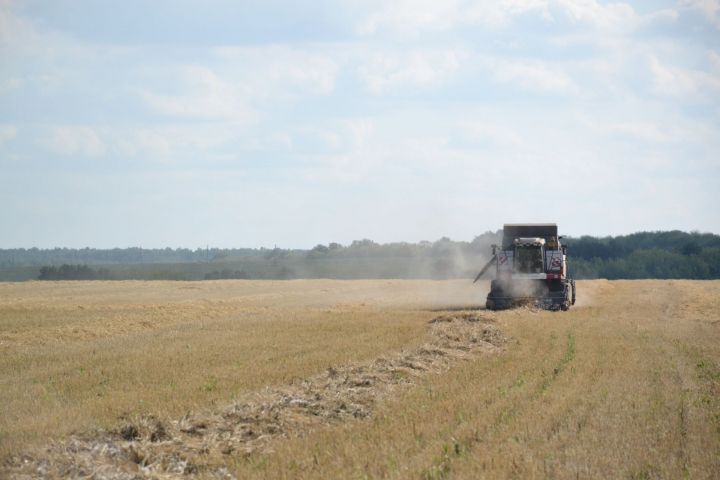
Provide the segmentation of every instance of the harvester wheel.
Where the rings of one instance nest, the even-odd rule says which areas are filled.
[[[569,310],[570,306],[572,303],[572,295],[574,291],[572,282],[568,282],[564,284],[564,299],[560,307],[561,310],[565,311]]]

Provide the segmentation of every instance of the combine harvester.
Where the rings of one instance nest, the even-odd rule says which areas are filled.
[[[568,248],[560,243],[561,237],[557,236],[557,224],[504,224],[502,246],[492,245],[493,256],[476,277],[475,282],[494,264],[496,268],[496,277],[491,282],[491,288],[486,301],[486,309],[495,310],[504,309],[519,305],[531,305],[550,310],[567,310],[575,303],[576,293],[575,280],[567,278],[566,252]]]

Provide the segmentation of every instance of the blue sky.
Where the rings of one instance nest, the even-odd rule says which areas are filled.
[[[720,3],[716,0],[616,3],[581,0],[431,1],[323,1],[300,7],[295,2],[177,1],[0,1],[0,247],[251,246],[311,247],[316,244],[370,238],[379,242],[433,240],[445,235],[463,241],[508,222],[557,221],[565,234],[623,234],[643,230],[681,229],[720,232]]]

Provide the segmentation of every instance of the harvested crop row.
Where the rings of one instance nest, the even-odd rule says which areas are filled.
[[[273,438],[296,436],[322,425],[354,418],[364,418],[370,416],[377,401],[395,389],[414,384],[425,373],[444,371],[455,361],[485,352],[499,352],[506,342],[505,335],[493,324],[492,316],[472,312],[441,316],[430,322],[429,341],[415,350],[378,358],[369,363],[332,368],[321,374],[278,389],[270,389],[243,397],[222,409],[196,412],[175,420],[162,419],[151,416],[124,419],[114,431],[97,431],[56,442],[39,451],[12,458],[5,467],[6,473],[15,478],[79,477],[113,479],[161,478],[165,476],[196,475],[233,478],[223,464],[227,455],[243,455],[269,450]]]

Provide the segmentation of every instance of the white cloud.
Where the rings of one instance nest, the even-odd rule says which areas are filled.
[[[53,127],[49,137],[45,138],[42,142],[51,152],[63,155],[80,155],[88,157],[100,157],[105,155],[107,149],[105,143],[100,137],[95,130],[89,127],[79,126],[64,126],[62,127]]]
[[[618,133],[644,142],[653,143],[669,143],[672,138],[668,131],[661,129],[658,125],[645,122],[624,122],[609,127],[610,132]]]
[[[154,112],[167,116],[206,119],[220,119],[236,121],[248,121],[254,119],[256,112],[271,104],[316,95],[330,95],[334,92],[338,66],[328,55],[319,55],[279,46],[263,46],[259,47],[221,47],[210,49],[211,57],[205,65],[183,65],[168,69],[176,74],[168,78],[167,68],[154,71],[158,78],[168,84],[162,92],[145,88],[139,90],[141,97]],[[175,89],[181,94],[168,94],[163,92]]]
[[[374,10],[357,24],[357,31],[362,35],[372,35],[384,32],[413,37],[424,31],[444,31],[463,26],[476,26],[492,29],[502,28],[510,26],[515,18],[533,13],[539,21],[554,22],[565,18],[572,23],[591,27],[599,30],[626,31],[654,21],[673,21],[679,14],[674,8],[663,9],[644,15],[638,14],[629,3],[621,2],[602,3],[595,0],[515,0],[493,1],[447,0],[443,1],[425,0],[390,0],[378,4]],[[711,5],[703,5],[702,9],[709,15],[715,15]],[[697,3],[712,4],[712,0],[701,0]]]
[[[157,126],[149,126],[136,128],[106,127],[101,131],[109,152],[124,159],[132,158],[142,162],[179,163],[198,161],[202,164],[207,164],[221,157],[227,158],[234,157],[236,145],[241,144],[248,138],[242,135],[246,125],[242,122],[233,122],[229,120],[222,121],[181,123],[167,123]],[[247,145],[248,149],[258,145]]]
[[[547,8],[548,2],[544,0],[512,0],[476,2],[465,0],[392,0],[380,2],[378,7],[357,25],[357,31],[362,35],[371,35],[386,31],[407,36],[414,36],[423,31],[442,31],[463,25],[467,26],[478,25],[493,28],[505,25],[515,16],[531,12],[539,12],[543,18],[550,19]]]
[[[290,85],[304,93],[318,95],[330,95],[334,90],[338,67],[332,60],[326,57],[314,55],[296,55],[290,58],[274,58],[269,68],[269,74],[265,79],[271,80],[281,88],[285,85]]]
[[[353,148],[361,148],[366,146],[374,131],[374,122],[368,118],[358,118],[347,120],[344,123],[345,129],[349,131],[350,142]]]
[[[700,70],[688,69],[676,66],[672,66],[661,63],[655,56],[650,56],[650,69],[653,76],[653,87],[655,92],[662,95],[677,96],[716,95],[720,90],[720,77]]]
[[[650,66],[654,82],[654,90],[658,93],[672,95],[694,94],[697,89],[697,85],[691,73],[687,70],[675,67],[671,67],[661,64],[656,57],[651,57],[650,62]]]
[[[4,2],[0,4],[0,49],[9,49],[19,45],[35,44],[38,37],[36,29],[32,23],[15,15],[11,10],[11,4]]]
[[[431,137],[399,136],[393,139],[381,138],[373,138],[373,141],[359,146],[353,146],[348,150],[336,154],[324,155],[316,166],[306,170],[309,179],[330,184],[334,182],[381,185],[394,184],[399,190],[412,179],[438,180],[447,173],[444,168],[453,162],[453,155],[446,147],[447,139],[437,136]]]
[[[328,95],[334,92],[339,66],[329,54],[319,54],[308,51],[280,45],[254,47],[220,47],[212,49],[211,53],[225,64],[224,74],[238,85],[246,95],[265,98],[289,97],[295,95]]]
[[[717,130],[712,124],[705,121],[680,118],[664,118],[660,119],[639,119],[616,123],[611,123],[606,126],[595,126],[604,129],[611,134],[616,134],[651,145],[656,145],[661,148],[671,144],[678,146],[685,146],[690,145],[707,147],[711,149],[715,146],[720,146],[720,139],[717,134]],[[692,159],[685,159],[686,163]]]
[[[448,78],[460,67],[464,54],[454,51],[416,51],[411,53],[376,54],[358,68],[358,73],[369,91],[374,94],[379,94],[390,90],[411,87],[424,87],[437,84]]]
[[[357,30],[360,34],[371,35],[383,30],[390,30],[408,34],[413,34],[420,30],[441,30],[451,27],[456,20],[456,16],[459,9],[460,1],[456,0],[437,1],[429,0],[421,1],[401,0],[383,2],[382,7],[358,24]]]
[[[6,58],[12,56],[20,58],[30,55],[47,55],[51,53],[55,53],[60,49],[68,49],[77,48],[78,44],[74,41],[72,37],[62,32],[51,29],[39,22],[18,15],[14,10],[14,2],[0,2],[0,53]]]
[[[374,123],[372,119],[359,117],[360,118],[351,118],[333,122],[329,124],[312,125],[302,125],[284,133],[289,141],[287,150],[296,153],[310,153],[319,155],[332,154],[345,154],[366,149],[374,140]]]
[[[720,54],[714,51],[709,51],[708,54],[708,59],[710,63],[710,67],[713,71],[714,69],[715,75],[716,75],[720,76]]]
[[[466,122],[459,125],[459,129],[463,132],[466,138],[471,141],[476,141],[487,142],[495,145],[509,147],[521,147],[523,144],[523,138],[513,129],[495,123],[481,122],[477,121],[475,122]]]
[[[642,19],[642,23],[647,25],[667,23],[671,23],[675,21],[679,18],[679,11],[674,8],[667,8],[652,12],[646,15]]]
[[[681,4],[687,8],[698,11],[712,24],[717,28],[720,28],[720,0],[683,0]]]
[[[0,80],[0,95],[4,95],[10,93],[15,90],[21,87],[23,83],[21,79],[14,77],[2,80]]]
[[[620,2],[614,3],[606,3],[602,4],[594,0],[556,0],[555,4],[571,21],[588,25],[601,29],[619,29],[634,28],[640,22],[640,18],[629,4]]]
[[[0,124],[0,146],[6,142],[16,137],[17,133],[17,128],[12,125],[4,125]]]
[[[524,195],[538,193],[537,165],[556,165],[554,181],[585,199],[611,187],[620,199],[634,194],[633,183],[643,177],[682,189],[684,175],[696,175],[700,186],[686,197],[696,199],[716,191],[720,54],[708,50],[709,21],[717,20],[717,2],[692,2],[694,13],[674,7],[647,12],[629,1],[546,0],[528,1],[415,0],[352,2],[351,11],[367,13],[348,16],[342,1],[328,6],[322,21],[274,39],[288,43],[267,45],[267,36],[243,32],[243,44],[207,48],[180,34],[160,46],[154,38],[123,36],[120,22],[109,26],[113,34],[74,30],[98,19],[90,13],[67,23],[40,4],[19,10],[35,17],[9,16],[0,0],[0,89],[4,126],[0,126],[0,141],[27,160],[12,167],[29,171],[51,152],[66,156],[101,158],[110,176],[163,171],[188,176],[182,187],[153,183],[152,193],[187,200],[186,209],[174,216],[153,209],[177,225],[197,208],[187,197],[214,198],[218,179],[234,175],[225,187],[249,198],[268,198],[276,191],[293,191],[282,198],[323,199],[269,224],[301,225],[304,212],[351,203],[356,209],[344,209],[371,219],[388,197],[398,200],[387,218],[414,218],[425,214],[414,206],[451,200],[471,236],[467,217],[487,214],[487,204],[500,205],[494,216],[516,211]],[[360,19],[357,37],[328,42],[326,19]],[[87,182],[68,162],[58,161],[37,176],[63,174]],[[235,215],[252,202],[211,202],[219,216]],[[242,242],[258,243],[251,230],[242,233],[217,222]],[[258,205],[253,214],[261,222],[273,217],[271,207]],[[362,235],[376,236],[385,230],[354,221]],[[683,15],[678,28],[652,28],[677,17]],[[597,202],[596,219],[616,207]],[[697,220],[714,229],[719,222],[709,214]],[[47,192],[28,188],[27,194],[47,202]],[[637,213],[652,214],[658,206],[639,204]],[[175,233],[183,244],[192,233],[179,227]],[[326,225],[317,223],[318,241],[326,241]],[[231,30],[206,40],[237,38]],[[412,223],[424,237],[428,231],[422,221]],[[584,114],[596,120],[591,126],[578,121]],[[128,192],[123,191],[113,202],[122,206]],[[576,204],[578,215],[589,206],[587,201]],[[594,225],[578,216],[575,225]],[[273,241],[292,234],[279,230]],[[620,228],[606,223],[591,228]],[[667,218],[662,226],[677,227]]]
[[[289,137],[291,141],[291,145],[290,150],[295,153],[300,152],[310,154],[324,154],[341,149],[344,143],[343,139],[339,133],[333,129],[323,128],[311,125],[304,125],[293,130]]]
[[[172,147],[175,146],[171,135],[169,135],[161,129],[149,128],[144,128],[129,132],[118,132],[115,136],[115,147],[120,154],[124,156],[135,157],[152,160],[165,160],[172,151]]]
[[[559,66],[536,60],[506,60],[499,58],[486,58],[483,62],[495,81],[502,84],[514,84],[525,90],[558,94],[576,94],[580,89],[571,78]]]
[[[237,88],[228,82],[222,79],[210,69],[202,66],[192,65],[179,68],[181,85],[186,93],[175,95],[160,94],[149,91],[140,92],[143,98],[153,111],[162,115],[211,119],[216,118],[224,118],[243,119],[248,117],[249,113]]]

